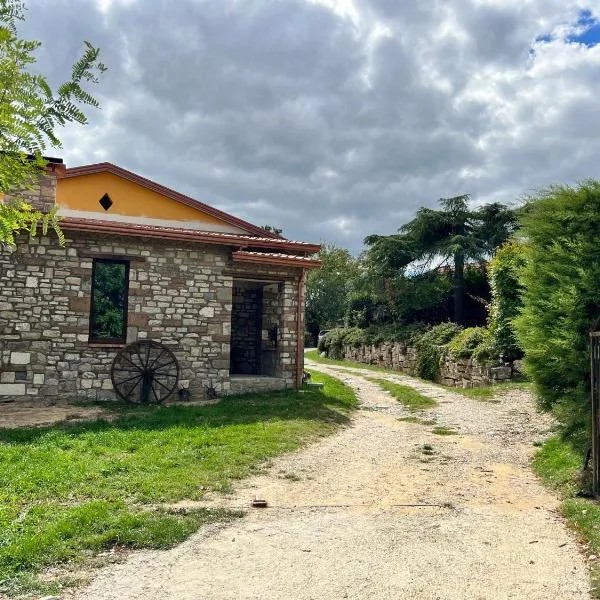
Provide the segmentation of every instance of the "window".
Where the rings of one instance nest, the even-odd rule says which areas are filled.
[[[95,259],[93,263],[92,278],[92,286],[89,342],[108,343],[125,343],[127,331],[127,315],[129,272],[129,262],[121,260]]]
[[[108,194],[105,193],[99,201],[99,203],[105,211],[108,211],[113,204],[112,200],[111,199]]]

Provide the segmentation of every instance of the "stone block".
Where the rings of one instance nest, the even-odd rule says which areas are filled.
[[[495,367],[490,369],[492,379],[497,380],[503,380],[510,379],[512,372],[511,366],[503,366],[501,367]]]
[[[90,308],[90,303],[91,301],[89,297],[69,297],[69,307],[71,311],[78,312],[89,312]]]
[[[73,380],[63,380],[58,383],[59,392],[64,393],[71,393],[76,392],[76,382]]]
[[[126,339],[126,343],[129,344],[133,343],[133,342],[137,341],[138,337],[138,327],[132,326],[128,326],[127,328]]]
[[[33,376],[33,383],[36,385],[40,385],[44,384],[45,376],[44,374],[36,373]]]
[[[15,381],[15,372],[11,371],[5,371],[0,373],[0,383],[14,383]]]
[[[26,393],[26,387],[25,383],[0,383],[0,396],[24,396]]]
[[[146,327],[148,324],[149,317],[147,314],[137,313],[130,314],[128,318],[128,323],[130,326],[141,327]]]
[[[232,288],[227,287],[223,288],[216,289],[216,295],[217,301],[231,303],[232,299]]]
[[[512,364],[512,368],[515,373],[521,375],[525,373],[524,365],[524,361],[522,360],[515,360]]]
[[[199,312],[200,316],[208,318],[210,318],[214,317],[214,308],[212,307],[202,307]]]
[[[14,365],[26,365],[30,364],[31,360],[31,354],[28,352],[11,352],[10,359],[10,363]]]

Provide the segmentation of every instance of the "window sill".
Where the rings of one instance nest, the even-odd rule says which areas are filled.
[[[87,343],[87,346],[93,348],[105,348],[109,349],[113,348],[124,348],[127,344],[123,342],[124,343],[113,343],[115,342],[106,343],[91,341]]]

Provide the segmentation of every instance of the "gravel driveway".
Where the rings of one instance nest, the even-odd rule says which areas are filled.
[[[546,416],[537,414],[527,391],[506,392],[499,403],[480,402],[411,378],[311,364],[306,365],[338,377],[356,389],[362,405],[350,426],[304,450],[276,459],[265,474],[242,481],[231,498],[209,497],[204,505],[246,506],[254,496],[267,499],[269,509],[250,509],[245,518],[226,525],[206,528],[173,550],[138,552],[123,563],[104,568],[89,587],[75,596],[82,600],[140,600],[149,598],[179,600],[271,599],[275,600],[400,599],[430,600],[589,599],[588,571],[577,544],[556,512],[557,498],[541,486],[527,466],[534,449],[532,443],[550,426]],[[381,377],[410,385],[437,399],[439,405],[422,416],[459,431],[457,435],[443,436],[432,434],[432,426],[398,421],[407,411],[377,385],[365,380],[363,375]]]

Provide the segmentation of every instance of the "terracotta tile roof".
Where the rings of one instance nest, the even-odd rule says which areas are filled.
[[[233,251],[232,256],[233,262],[245,262],[258,263],[275,264],[297,266],[304,268],[317,268],[321,266],[321,261],[317,259],[306,256],[293,255],[289,254],[269,252],[245,251]]]
[[[230,224],[255,234],[271,239],[285,239],[280,236],[266,231],[262,228],[224,212],[183,194],[108,162],[104,162],[65,169],[59,176],[61,179],[107,172],[132,182],[196,209],[200,210],[212,216]]]
[[[316,261],[317,259],[312,258],[308,256],[300,256],[287,254],[283,253],[250,251],[237,251],[233,253],[237,256],[243,256],[260,258],[263,257],[268,257],[276,259],[285,258],[292,258],[304,261]]]
[[[170,239],[200,243],[224,245],[242,248],[255,247],[253,248],[282,249],[312,254],[320,251],[320,245],[304,242],[288,240],[280,237],[256,236],[248,234],[238,234],[177,228],[153,226],[122,222],[66,217],[60,221],[61,228],[67,231],[85,231],[101,233],[139,237],[156,237],[162,239]]]

